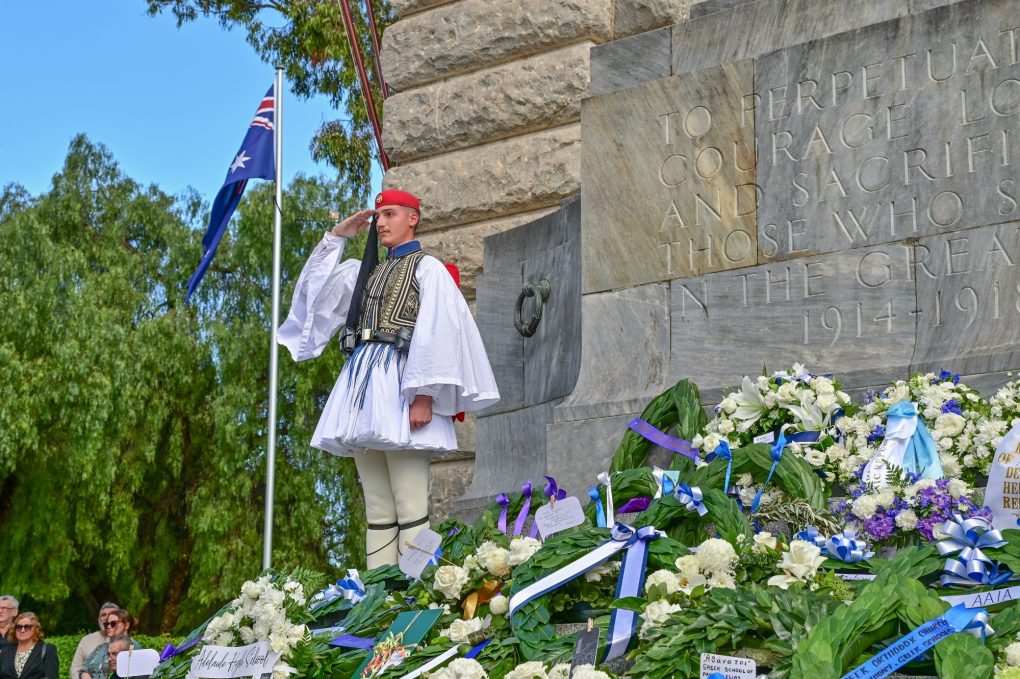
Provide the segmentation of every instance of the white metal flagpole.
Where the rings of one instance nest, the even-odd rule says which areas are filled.
[[[263,569],[271,568],[273,531],[277,404],[278,350],[277,332],[279,311],[281,257],[282,203],[282,67],[278,66],[274,87],[274,113],[273,124],[274,138],[275,186],[273,244],[271,332],[268,425],[268,437],[266,469],[265,522],[264,529]]]

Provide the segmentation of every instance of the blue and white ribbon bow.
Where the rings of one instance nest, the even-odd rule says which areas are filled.
[[[824,556],[847,563],[855,563],[869,559],[874,555],[874,551],[869,551],[867,543],[863,540],[857,539],[855,531],[847,529],[827,539],[819,533],[818,529],[812,525],[808,525],[805,529],[794,536],[798,539],[807,541],[818,547]]]
[[[627,550],[623,560],[617,582],[616,598],[639,596],[644,583],[648,544],[662,535],[653,525],[637,529],[618,522],[612,529],[610,539],[580,558],[518,591],[511,596],[509,604],[509,615],[512,622],[514,615],[520,608],[537,598],[560,587],[603,563],[622,550]],[[638,619],[637,612],[615,608],[611,616],[606,655],[603,662],[624,654],[633,638]]]
[[[357,569],[348,569],[346,577],[340,579],[334,584],[330,584],[323,590],[312,597],[312,603],[310,610],[315,610],[337,599],[342,598],[349,600],[352,604],[357,604],[366,597],[364,585]]]
[[[670,495],[673,493],[675,486],[674,480],[670,475],[670,473],[658,467],[653,467],[653,475],[656,485],[656,492],[652,499]]]
[[[703,516],[707,514],[708,510],[703,503],[703,494],[699,486],[689,486],[683,483],[678,483],[673,495],[679,503],[685,506],[688,511],[697,512],[699,516]]]
[[[970,586],[999,584],[1010,578],[1011,574],[1005,568],[1001,571],[981,549],[1002,547],[1007,544],[998,530],[993,529],[990,522],[983,517],[978,516],[965,520],[959,514],[955,514],[953,519],[942,524],[941,531],[945,539],[937,543],[937,548],[941,557],[959,552],[955,558],[947,558],[944,569],[945,573],[940,579],[942,586],[951,584]]]
[[[731,449],[727,440],[721,440],[717,447],[705,458],[709,461],[716,458],[721,458],[727,460],[727,466],[723,490],[725,494],[729,492],[732,469],[733,461]]]

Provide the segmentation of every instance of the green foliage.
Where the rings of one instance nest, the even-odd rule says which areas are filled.
[[[370,185],[370,173],[374,144],[369,118],[357,84],[358,79],[338,4],[334,2],[255,2],[251,0],[144,0],[149,15],[168,12],[176,18],[179,27],[200,17],[214,17],[226,29],[241,29],[255,52],[266,64],[283,66],[288,85],[300,98],[323,94],[341,114],[340,118],[323,122],[310,144],[312,158],[330,163],[354,186],[354,197],[363,202],[366,196],[363,188]],[[351,3],[351,10],[367,71],[373,84],[377,111],[382,115],[382,94],[377,83],[367,15],[361,3]],[[372,0],[372,6],[380,33],[392,19],[388,4],[381,0]]]
[[[7,187],[0,198],[0,303],[6,311],[0,318],[0,544],[4,545],[3,590],[24,599],[23,609],[39,611],[51,632],[91,625],[100,601],[114,599],[140,618],[142,630],[186,631],[236,594],[242,582],[261,569],[268,378],[272,185],[252,185],[192,306],[183,306],[183,290],[199,256],[205,212],[195,196],[176,199],[124,177],[105,149],[78,136],[48,193],[31,199],[19,187]],[[274,562],[282,570],[301,563],[356,565],[363,550],[358,502],[344,503],[359,494],[353,465],[308,448],[312,430],[343,360],[334,346],[320,360],[296,365],[282,352],[280,371]],[[283,300],[287,301],[307,254],[321,236],[329,208],[350,209],[350,196],[318,180],[297,178],[284,196]]]
[[[686,378],[652,400],[642,413],[641,417],[655,427],[662,431],[668,431],[675,426],[678,437],[689,441],[704,428],[708,420],[701,406],[698,388]],[[642,466],[653,444],[629,428],[625,433],[612,459],[611,472],[617,472]],[[682,468],[684,464],[678,455],[671,469]]]

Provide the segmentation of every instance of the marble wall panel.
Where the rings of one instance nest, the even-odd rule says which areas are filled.
[[[923,313],[919,319],[914,365],[917,370],[938,371],[941,367],[965,374],[993,373],[1020,367],[1020,247],[1020,223],[1013,222],[923,238],[912,248],[919,306]]]
[[[587,99],[582,104],[582,179],[583,289],[585,293],[608,290],[756,264],[753,119],[742,103],[752,90],[752,63],[740,61]]]
[[[671,381],[690,377],[701,389],[703,400],[716,401],[722,387],[733,384],[741,375],[759,375],[764,365],[769,370],[783,370],[794,362],[806,363],[815,373],[835,372],[847,387],[875,384],[902,377],[912,358],[918,315],[910,247],[890,245],[763,265],[675,281],[671,285],[671,336],[672,350]]]
[[[1020,218],[1016,165],[1020,152],[1020,25],[1014,1],[1005,0],[960,3],[773,52],[755,60],[755,125],[758,154],[757,177],[761,192],[758,216],[758,247],[762,259],[784,259],[930,235]]]

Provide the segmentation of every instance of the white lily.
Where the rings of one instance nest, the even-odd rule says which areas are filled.
[[[731,416],[731,419],[739,420],[736,429],[741,432],[747,431],[762,415],[766,407],[762,395],[748,376],[744,376],[741,386],[741,390],[730,395],[738,406]]]

